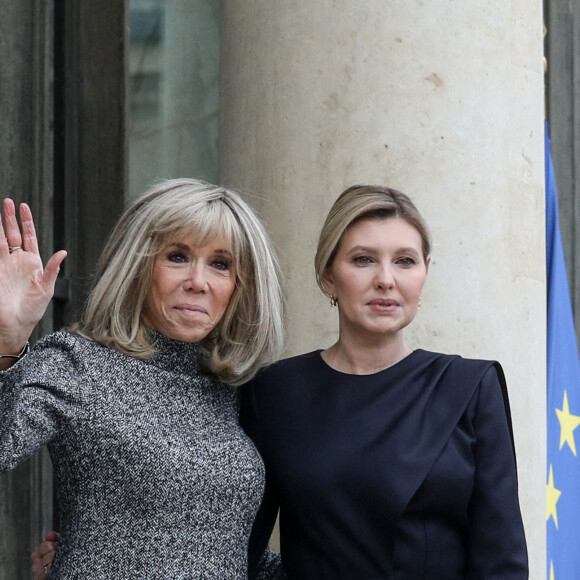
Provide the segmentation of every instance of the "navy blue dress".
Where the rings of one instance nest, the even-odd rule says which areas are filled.
[[[393,366],[373,375],[351,375],[332,370],[317,351],[282,361],[263,370],[243,393],[242,423],[263,457],[266,468],[266,493],[254,527],[250,548],[250,567],[258,560],[268,540],[279,508],[282,560],[289,580],[446,580],[483,579],[522,580],[528,578],[526,546],[517,493],[517,475],[505,381],[499,364],[418,350]]]

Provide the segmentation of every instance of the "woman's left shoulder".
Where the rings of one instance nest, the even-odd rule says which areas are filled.
[[[450,372],[468,377],[479,377],[480,380],[485,377],[505,382],[505,378],[502,366],[497,360],[489,359],[468,358],[458,354],[453,354],[425,351],[423,351],[426,355],[431,357]]]
[[[495,360],[465,358],[455,354],[452,363],[454,377],[471,382],[474,388],[472,397],[469,407],[481,414],[487,410],[491,416],[501,409],[511,422],[510,406],[505,376],[501,364]]]
[[[434,377],[437,390],[440,394],[453,400],[458,397],[467,404],[482,397],[499,402],[503,400],[503,405],[509,410],[507,386],[505,377],[502,367],[497,360],[468,358],[455,354],[448,354],[431,352],[424,355],[430,357],[427,364],[431,369],[428,376]]]

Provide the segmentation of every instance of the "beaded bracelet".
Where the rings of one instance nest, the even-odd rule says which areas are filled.
[[[0,353],[0,358],[9,358],[18,360],[28,353],[29,349],[29,342],[27,341],[25,345],[21,351],[18,354],[14,355],[1,355]]]

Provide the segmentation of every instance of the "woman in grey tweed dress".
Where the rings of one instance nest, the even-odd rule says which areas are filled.
[[[259,368],[277,357],[282,343],[281,295],[276,262],[262,227],[250,208],[234,193],[193,179],[162,181],[126,210],[113,232],[101,258],[95,284],[81,322],[68,331],[46,336],[24,357],[24,344],[48,304],[65,251],[56,253],[43,271],[29,208],[21,205],[22,234],[17,224],[13,202],[4,201],[5,234],[0,223],[0,355],[0,456],[0,470],[10,470],[44,445],[48,445],[55,472],[61,527],[60,542],[48,577],[68,579],[242,579],[247,577],[247,543],[264,487],[264,467],[254,446],[239,426],[236,386],[249,380]],[[258,572],[261,578],[283,578],[279,559],[267,553]]]

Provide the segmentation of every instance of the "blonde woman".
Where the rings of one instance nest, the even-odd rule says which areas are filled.
[[[430,242],[427,226],[408,196],[386,187],[356,186],[345,191],[333,205],[321,232],[314,266],[320,288],[338,310],[339,336],[332,346],[276,363],[263,371],[247,388],[243,423],[264,459],[267,475],[267,490],[253,533],[251,562],[258,562],[279,509],[282,560],[287,577],[292,580],[390,579],[395,580],[523,580],[528,577],[526,545],[518,501],[516,469],[505,380],[499,363],[470,360],[408,347],[403,332],[416,316],[430,263]]]
[[[195,180],[181,179],[160,182],[124,212],[105,247],[82,321],[69,330],[43,337],[25,357],[25,340],[46,307],[64,253],[56,253],[43,272],[29,208],[21,207],[22,232],[18,227],[13,202],[4,200],[5,232],[0,232],[0,305],[12,300],[12,311],[0,310],[0,360],[7,369],[0,372],[0,468],[7,471],[46,444],[55,469],[61,536],[53,563],[42,565],[49,578],[174,578],[241,579],[247,576],[247,541],[262,495],[265,473],[259,455],[239,425],[236,386],[250,380],[260,367],[278,357],[282,344],[282,299],[277,266],[264,230],[251,209],[233,192]],[[260,570],[264,578],[276,578],[281,572],[276,558],[264,559]]]

